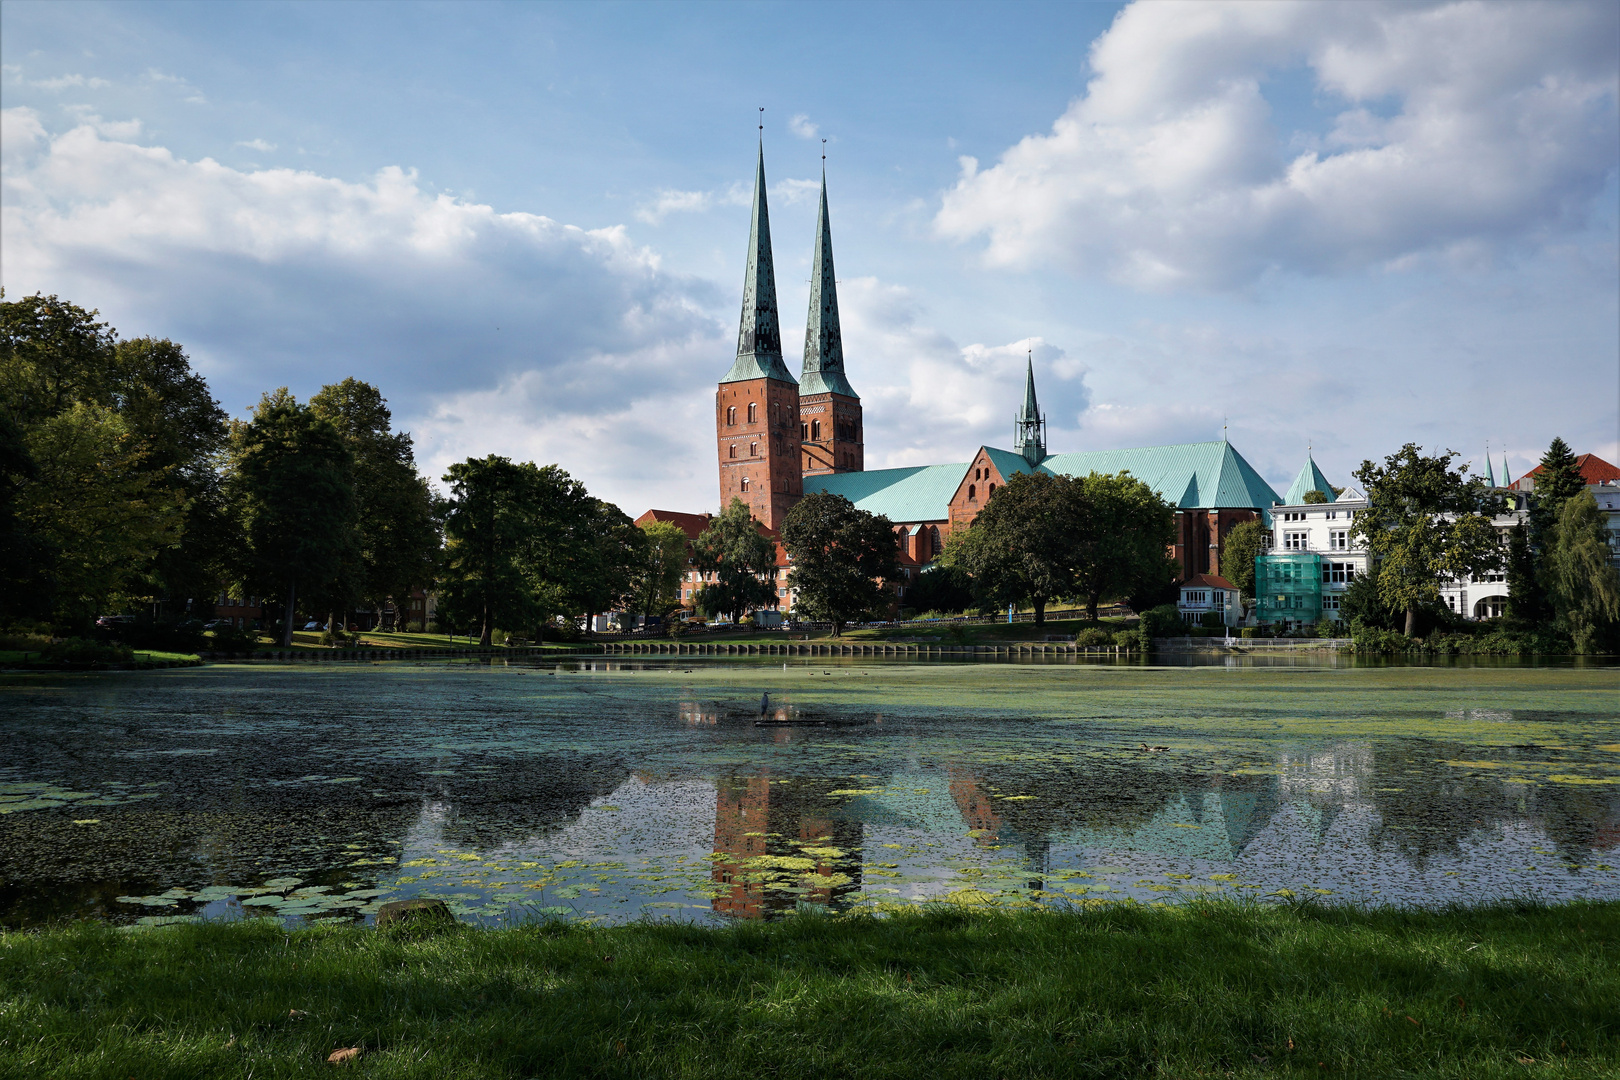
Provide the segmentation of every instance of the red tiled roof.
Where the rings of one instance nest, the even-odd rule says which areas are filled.
[[[695,541],[708,526],[712,516],[708,514],[695,514],[673,511],[650,509],[633,522],[638,528],[654,521],[673,524],[681,528],[686,534],[689,540]]]
[[[1607,482],[1620,481],[1620,469],[1593,454],[1583,454],[1576,457],[1576,465],[1578,473],[1586,484],[1591,485]],[[1539,465],[1510,485],[1514,490],[1519,490],[1519,485],[1525,478],[1533,478],[1542,471],[1543,466]]]
[[[1181,584],[1181,588],[1196,587],[1231,590],[1235,588],[1229,581],[1219,576],[1201,573],[1185,580]]]

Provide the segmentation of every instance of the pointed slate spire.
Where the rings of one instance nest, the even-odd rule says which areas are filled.
[[[1314,490],[1321,492],[1325,497],[1327,502],[1335,502],[1337,498],[1331,485],[1314,462],[1313,455],[1308,451],[1307,461],[1284,497],[1284,504],[1290,506],[1303,504],[1307,492]]]
[[[1502,474],[1502,487],[1511,487],[1512,483],[1511,475],[1509,469],[1507,456],[1504,451]]]
[[[802,376],[800,389],[801,397],[819,393],[834,393],[858,399],[845,374],[828,208],[825,171],[823,177],[804,347]]]
[[[1495,488],[1499,486],[1497,482],[1487,446],[1486,465],[1486,472],[1485,477],[1488,487]]]
[[[1015,447],[1032,467],[1046,457],[1044,417],[1039,412],[1033,377],[1032,354],[1027,359],[1025,395],[1024,403],[1015,423]]]
[[[791,383],[797,382],[788,370],[781,355],[780,332],[769,225],[762,142],[758,159],[736,361],[721,382],[731,382],[762,378],[772,378]]]

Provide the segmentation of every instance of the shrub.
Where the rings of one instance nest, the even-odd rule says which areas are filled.
[[[1112,644],[1115,636],[1108,631],[1091,626],[1078,632],[1075,639],[1077,646],[1100,646]]]
[[[572,617],[562,617],[546,625],[545,630],[546,639],[554,642],[571,643],[580,641],[584,635],[578,624]]]
[[[1139,626],[1142,631],[1151,637],[1180,636],[1184,631],[1185,625],[1175,604],[1161,604],[1142,613]]]
[[[42,658],[53,663],[78,664],[121,663],[133,660],[133,652],[128,646],[114,642],[101,642],[79,638],[71,638],[50,645],[42,651]]]
[[[1240,632],[1240,636],[1245,639],[1255,639],[1260,635],[1257,627],[1243,627]]]
[[[31,652],[41,652],[50,646],[52,639],[48,633],[25,630],[14,630],[0,633],[0,650]]]
[[[1316,623],[1314,630],[1315,634],[1318,638],[1334,638],[1340,636],[1339,621],[1326,617]]]
[[[1130,651],[1145,652],[1150,647],[1150,642],[1147,636],[1139,629],[1123,630],[1113,634],[1113,644]]]
[[[405,626],[404,632],[410,634],[420,634],[424,633],[424,624],[420,621],[407,622]]]
[[[226,652],[250,651],[257,646],[257,637],[252,631],[242,628],[228,627],[213,632],[211,638],[211,646],[214,650]]]
[[[1224,613],[1217,611],[1203,612],[1198,623],[1203,627],[1208,628],[1220,628],[1224,627]]]

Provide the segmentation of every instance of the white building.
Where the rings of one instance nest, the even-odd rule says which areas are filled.
[[[1273,624],[1310,624],[1324,618],[1342,619],[1342,594],[1355,579],[1369,570],[1369,554],[1353,533],[1354,518],[1368,507],[1362,494],[1343,488],[1337,493],[1310,457],[1284,498],[1284,503],[1272,507],[1266,521],[1271,531],[1269,552],[1257,564],[1255,621]],[[1448,582],[1441,589],[1441,600],[1450,610],[1470,619],[1493,618],[1504,614],[1508,591],[1504,573],[1498,571],[1482,578]],[[1510,529],[1524,518],[1524,495],[1503,488],[1509,508],[1493,520],[1505,550]],[[1312,491],[1323,501],[1306,501]]]

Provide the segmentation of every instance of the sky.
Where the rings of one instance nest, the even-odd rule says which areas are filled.
[[[1053,452],[1228,439],[1282,493],[1311,452],[1334,484],[1409,441],[1522,475],[1554,438],[1620,462],[1620,7],[1611,0],[1465,3],[653,4],[4,3],[0,8],[0,281],[9,299],[45,292],[97,310],[123,335],[180,341],[229,413],[244,417],[263,392],[287,385],[300,399],[351,374],[379,386],[428,474],[485,453],[560,465],[627,512],[717,509],[712,393],[734,357],[756,143],[763,138],[786,359],[798,371],[824,151],[848,376],[865,404],[867,468],[967,461],[980,444],[1010,447],[1026,355],[1032,356]]]

